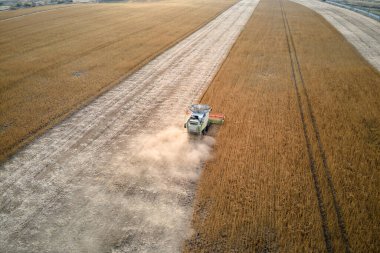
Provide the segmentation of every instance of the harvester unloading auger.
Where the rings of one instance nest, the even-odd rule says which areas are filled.
[[[203,104],[194,104],[189,107],[190,113],[191,111],[190,117],[189,117],[184,125],[185,128],[187,128],[188,133],[201,135],[199,134],[205,134],[208,130],[211,124],[216,124],[220,125],[224,123],[224,119],[225,119],[224,115],[220,113],[210,113],[212,109],[209,105]]]

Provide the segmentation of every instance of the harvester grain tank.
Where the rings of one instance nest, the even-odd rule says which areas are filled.
[[[194,104],[189,107],[189,110],[191,113],[184,126],[190,134],[198,134],[198,135],[206,133],[211,124],[223,124],[224,122],[224,115],[219,113],[210,113],[212,109],[209,105],[203,104]]]

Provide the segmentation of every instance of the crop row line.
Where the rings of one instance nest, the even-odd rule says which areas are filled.
[[[290,57],[292,73],[291,72],[292,81],[294,85],[296,93],[298,107],[299,111],[308,154],[310,169],[312,175],[313,181],[317,196],[319,210],[322,221],[322,227],[327,251],[332,252],[334,251],[330,232],[328,226],[328,221],[326,209],[323,200],[320,182],[317,174],[317,170],[315,161],[316,157],[314,157],[311,141],[307,128],[307,124],[305,118],[305,113],[311,119],[311,123],[317,144],[318,149],[323,166],[323,169],[332,198],[333,205],[338,222],[339,229],[346,252],[351,252],[350,246],[345,224],[341,210],[341,208],[337,200],[335,187],[334,186],[327,160],[326,155],[321,139],[318,127],[311,103],[305,84],[298,58],[292,35],[282,0],[279,0],[281,8],[289,55]],[[306,102],[306,108],[304,113],[304,107],[302,104],[300,88],[301,86]]]

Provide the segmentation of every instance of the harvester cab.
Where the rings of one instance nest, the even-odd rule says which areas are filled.
[[[209,105],[201,104],[194,104],[189,107],[190,115],[187,120],[184,126],[190,134],[196,134],[198,135],[205,134],[208,130],[211,124],[223,124],[224,122],[224,115],[220,114],[221,113],[217,114],[210,113],[212,109]]]

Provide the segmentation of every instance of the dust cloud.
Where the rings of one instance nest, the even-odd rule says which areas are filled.
[[[208,136],[198,137],[189,136],[185,130],[177,127],[170,127],[160,131],[124,136],[119,136],[118,142],[108,148],[103,149],[98,156],[84,159],[87,169],[80,172],[80,176],[73,177],[69,180],[55,182],[62,190],[62,195],[54,200],[54,205],[47,203],[48,207],[42,210],[38,219],[29,221],[30,228],[25,228],[20,236],[23,240],[26,236],[34,241],[33,249],[29,245],[25,245],[25,252],[49,252],[112,252],[116,253],[137,252],[180,252],[184,241],[191,236],[191,228],[192,206],[198,178],[202,170],[203,164],[211,155],[214,139]],[[12,241],[8,246],[11,251],[24,252],[19,250],[21,246],[17,241]],[[58,180],[64,180],[61,176]],[[40,195],[41,199],[45,196]]]
[[[113,176],[101,185],[106,185],[108,193],[101,199],[111,199],[108,209],[113,210],[118,209],[122,214],[118,216],[118,228],[123,229],[119,235],[114,233],[113,240],[118,239],[111,247],[113,252],[180,252],[184,240],[188,238],[191,231],[190,223],[192,215],[192,205],[196,187],[196,183],[205,161],[211,157],[211,153],[215,140],[208,136],[191,136],[183,129],[176,127],[169,127],[161,131],[141,134],[131,139],[126,139],[125,153],[121,156],[112,159]]]
[[[176,177],[181,177],[195,179],[198,175],[198,169],[202,163],[208,159],[214,142],[214,138],[207,136],[189,136],[186,131],[175,127],[169,127],[169,128],[155,134],[147,134],[139,136],[137,142],[137,147],[138,153],[134,160],[136,161],[142,162],[151,169],[153,173],[160,173],[164,172]]]

